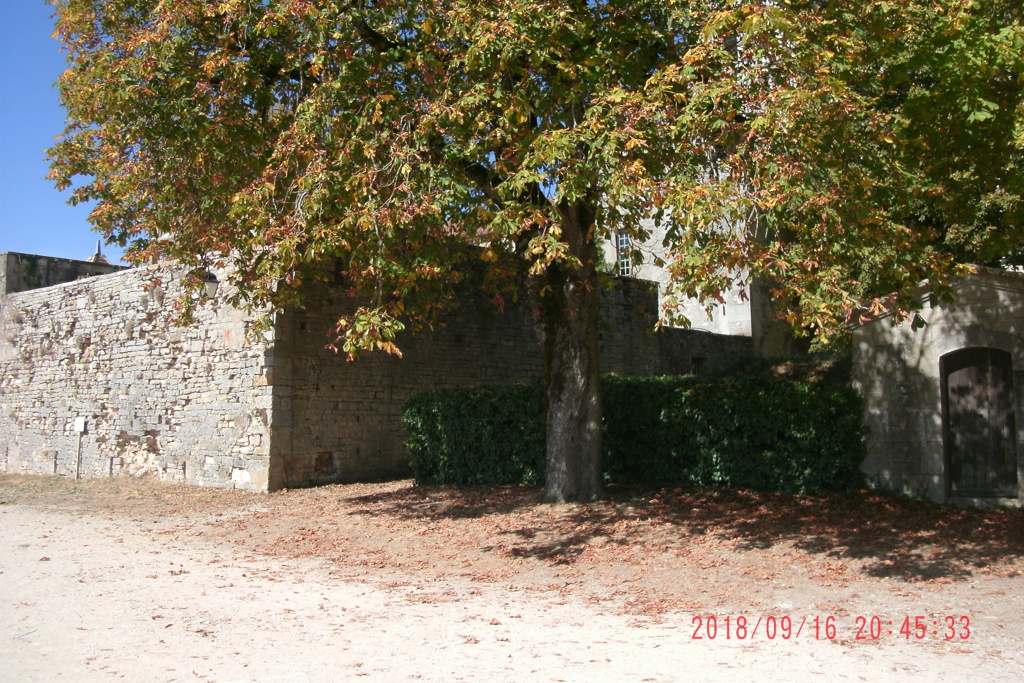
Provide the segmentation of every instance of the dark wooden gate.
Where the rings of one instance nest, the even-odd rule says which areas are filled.
[[[944,441],[950,496],[1017,496],[1016,430],[1014,417],[1011,356],[1008,352],[990,348],[966,348],[943,356],[940,361]]]

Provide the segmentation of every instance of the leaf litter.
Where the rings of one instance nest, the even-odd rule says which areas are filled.
[[[390,581],[423,589],[406,599],[424,602],[456,600],[458,595],[430,589],[430,582],[452,577],[555,596],[573,594],[617,612],[655,620],[667,612],[698,612],[738,606],[766,611],[791,604],[834,614],[853,614],[850,605],[868,593],[919,599],[922,592],[957,589],[981,580],[995,581],[988,593],[1019,592],[1024,579],[1024,509],[964,510],[865,490],[847,495],[805,496],[706,488],[702,489],[610,487],[606,500],[585,504],[541,504],[542,491],[535,487],[419,487],[408,481],[336,485],[262,495],[230,490],[214,490],[130,479],[75,481],[66,479],[8,475],[0,477],[0,500],[7,504],[49,505],[97,516],[136,519],[151,533],[233,546],[251,555],[319,559],[345,579]]]

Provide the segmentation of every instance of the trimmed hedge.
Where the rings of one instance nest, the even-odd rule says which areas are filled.
[[[866,453],[860,398],[852,388],[812,378],[784,377],[758,372],[711,378],[688,376],[658,377],[603,377],[605,479],[615,483],[667,485],[715,485],[797,493],[850,489],[863,482],[858,468]],[[537,385],[447,390],[412,395],[403,408],[403,419],[414,476],[420,484],[534,484],[543,482],[545,465],[543,396]]]
[[[402,415],[406,446],[415,478],[418,484],[453,484],[457,485],[543,483],[545,472],[545,437],[542,393],[539,387],[522,385],[443,390],[413,394],[403,405]]]
[[[850,489],[862,483],[859,467],[866,454],[860,398],[852,388],[785,378],[740,375],[711,380],[692,377],[668,378],[605,378],[605,442],[607,478],[618,483],[721,485],[732,487],[800,493]]]

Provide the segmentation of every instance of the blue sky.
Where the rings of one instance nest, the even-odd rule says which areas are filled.
[[[58,192],[45,176],[48,170],[44,152],[63,130],[65,117],[54,84],[66,65],[58,42],[52,38],[53,27],[52,8],[43,0],[0,0],[0,62],[3,66],[4,91],[0,98],[0,252],[11,251],[83,259],[91,255],[100,236],[91,230],[87,221],[88,207],[69,207],[66,193]],[[119,262],[120,250],[112,246],[103,246],[103,252],[113,262]]]

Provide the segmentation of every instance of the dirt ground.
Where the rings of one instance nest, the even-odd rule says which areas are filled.
[[[261,495],[125,479],[86,481],[11,475],[0,477],[0,681],[579,681],[856,680],[1020,681],[1024,673],[1024,510],[962,510],[865,492],[853,496],[805,497],[708,490],[612,489],[607,501],[588,505],[542,505],[534,487],[459,490],[400,482],[326,487]]]

